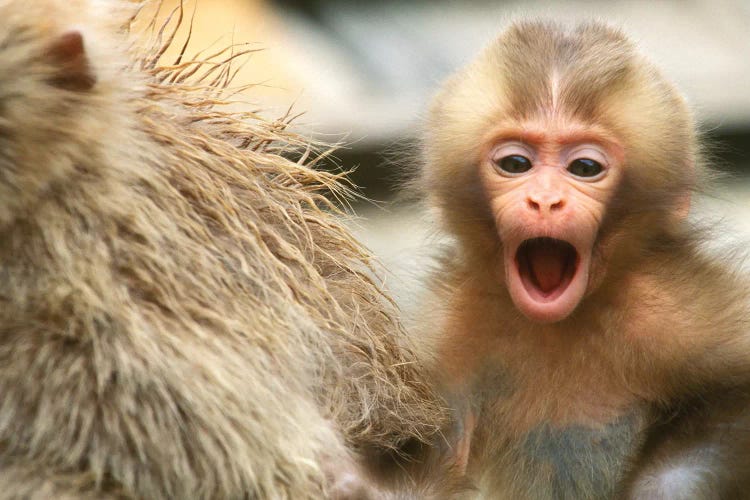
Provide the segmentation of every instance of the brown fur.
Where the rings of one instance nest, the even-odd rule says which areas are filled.
[[[584,23],[571,30],[549,23],[532,21],[516,23],[465,69],[449,80],[436,99],[427,125],[424,166],[411,187],[423,193],[428,206],[435,209],[443,227],[456,237],[456,245],[447,251],[432,281],[428,323],[421,328],[422,352],[459,415],[458,434],[471,442],[466,468],[485,498],[607,498],[625,494],[637,498],[714,498],[700,491],[740,491],[750,475],[750,453],[747,385],[750,372],[750,284],[726,263],[703,252],[696,231],[684,217],[684,206],[704,176],[692,119],[681,96],[619,31],[597,23]],[[549,324],[534,323],[517,311],[497,270],[502,265],[503,245],[479,175],[479,166],[498,128],[530,121],[572,120],[601,128],[619,140],[624,150],[623,178],[598,226],[594,272],[587,294],[570,316]],[[662,491],[643,479],[663,465],[691,460],[715,446],[717,461],[705,463],[716,484],[697,479],[683,486],[696,496],[685,496],[666,475]],[[690,401],[715,401],[699,410]],[[477,419],[474,433],[461,423]]]
[[[325,191],[342,192],[336,178],[280,155],[306,145],[285,130],[284,121],[266,122],[251,114],[225,111],[230,51],[215,60],[158,65],[165,44],[172,43],[171,28],[152,28],[155,43],[145,51],[125,33],[134,22],[128,4],[62,0],[28,1],[4,0],[0,8],[0,216],[0,498],[319,498],[334,493],[341,476],[358,475],[356,460],[359,450],[391,449],[410,439],[426,439],[435,431],[443,415],[404,340],[395,308],[371,278],[371,259],[331,213]]]

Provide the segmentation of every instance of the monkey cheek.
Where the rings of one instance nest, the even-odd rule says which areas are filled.
[[[511,298],[516,308],[526,317],[533,322],[541,324],[547,324],[562,321],[576,309],[586,293],[590,266],[590,255],[582,256],[570,281],[565,288],[558,293],[545,296],[528,283],[528,279],[524,279],[517,260],[512,255],[505,255],[505,282]]]

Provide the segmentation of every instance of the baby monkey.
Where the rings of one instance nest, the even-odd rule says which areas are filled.
[[[431,107],[424,145],[424,165],[412,184],[438,216],[441,226],[456,239],[433,278],[431,306],[441,312],[420,337],[423,353],[457,415],[450,451],[484,498],[581,499],[587,498],[680,499],[738,498],[750,488],[750,398],[750,327],[748,283],[730,266],[700,250],[700,237],[686,220],[692,194],[705,176],[693,120],[682,96],[620,31],[593,21],[568,29],[552,23],[529,21],[513,24],[475,60],[446,83]]]

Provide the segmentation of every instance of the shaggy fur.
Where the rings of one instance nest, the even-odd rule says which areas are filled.
[[[329,476],[346,471],[354,450],[392,449],[409,439],[425,439],[435,432],[443,414],[404,343],[395,308],[371,278],[370,257],[332,215],[325,191],[342,192],[336,178],[283,158],[282,152],[305,145],[284,130],[284,121],[266,122],[250,114],[224,111],[225,87],[231,76],[231,50],[208,62],[182,59],[170,66],[159,66],[160,55],[173,40],[172,30],[150,26],[153,44],[143,50],[127,34],[134,21],[130,5],[90,0],[0,1],[0,8],[0,296],[0,498],[320,498],[328,494]],[[85,52],[80,56],[59,41],[71,30],[82,33]]]

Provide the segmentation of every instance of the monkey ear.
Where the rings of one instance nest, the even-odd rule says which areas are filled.
[[[56,65],[57,73],[49,79],[49,83],[56,87],[67,90],[82,92],[92,89],[96,82],[96,77],[89,63],[85,50],[83,36],[79,30],[70,30],[61,35],[47,48],[47,56]]]

